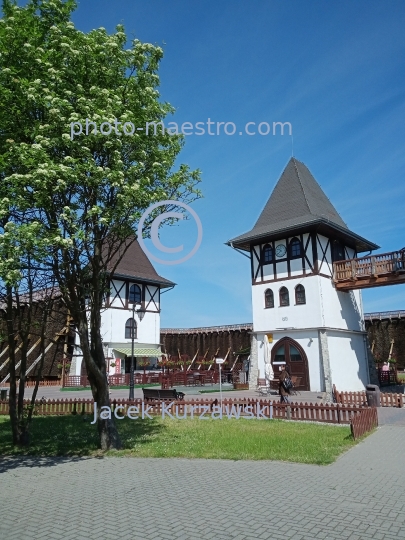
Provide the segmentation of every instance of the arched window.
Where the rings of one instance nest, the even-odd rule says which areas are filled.
[[[280,306],[289,306],[289,293],[287,288],[286,287],[282,287],[279,292]]]
[[[135,284],[130,287],[129,294],[129,302],[132,303],[141,303],[142,297],[141,290],[139,286]]]
[[[300,284],[295,287],[295,298],[296,304],[306,304],[306,302],[305,289],[303,285]]]
[[[267,289],[265,292],[265,308],[274,308],[274,297],[273,292],[271,289]]]
[[[263,251],[263,264],[268,264],[272,262],[273,262],[273,250],[271,246],[267,244],[267,245],[264,246]]]
[[[125,328],[125,339],[132,339],[132,338],[136,339],[137,337],[137,326],[136,321],[132,318],[131,318],[126,321]]]
[[[289,246],[290,248],[290,257],[294,258],[297,257],[301,257],[302,255],[302,249],[300,240],[297,238],[293,238],[290,242]]]

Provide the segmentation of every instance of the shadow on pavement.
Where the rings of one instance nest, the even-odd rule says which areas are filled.
[[[36,467],[51,467],[66,463],[76,463],[85,459],[89,459],[89,457],[72,456],[68,457],[47,457],[41,456],[19,455],[17,456],[2,456],[0,460],[0,474],[1,474],[14,469],[25,467],[31,468]],[[102,459],[102,456],[96,456],[101,459]]]

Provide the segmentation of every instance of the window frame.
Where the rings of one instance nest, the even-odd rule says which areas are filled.
[[[142,302],[142,292],[141,287],[137,284],[131,284],[129,288],[128,297],[128,303],[133,304],[141,304]],[[131,292],[133,288],[136,292],[135,291],[133,295],[133,299],[131,299]],[[139,297],[138,301],[136,298],[138,292]]]
[[[298,284],[295,288],[295,301],[296,305],[305,305],[306,303],[306,293],[305,288],[302,284]],[[303,301],[301,301],[300,302],[299,297],[301,294],[301,300],[303,297]],[[300,289],[300,290],[297,289],[301,288]]]
[[[274,294],[272,290],[273,289],[267,288],[269,289],[266,289],[264,294],[265,302],[265,309],[269,309],[274,308]],[[271,302],[268,302],[268,297],[271,298]],[[270,304],[272,305],[267,305]]]
[[[263,265],[272,264],[274,261],[274,257],[273,248],[270,244],[266,244],[263,246],[262,257],[262,263]],[[266,253],[270,253],[271,257],[268,259],[266,257]]]
[[[132,317],[128,319],[127,320],[125,324],[125,339],[137,339],[137,325],[136,320]]]
[[[279,289],[279,303],[280,307],[288,307],[290,304],[289,295],[289,291],[287,287],[284,286]],[[287,302],[285,303],[284,304],[282,298],[284,294],[285,297],[286,295]]]
[[[302,243],[300,239],[296,237],[294,237],[290,240],[289,245],[289,254],[291,259],[295,259],[300,258],[303,256],[303,248]],[[298,247],[299,249],[299,253],[294,255],[293,250],[295,248]]]

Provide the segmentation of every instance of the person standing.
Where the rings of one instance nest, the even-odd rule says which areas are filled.
[[[290,378],[285,364],[281,364],[281,373],[279,377],[279,386],[280,402],[283,403],[289,403],[289,389],[285,389],[285,380]]]

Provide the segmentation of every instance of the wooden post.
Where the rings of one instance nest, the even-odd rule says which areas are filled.
[[[351,263],[351,269],[352,279],[355,280],[357,279],[356,274],[356,264],[355,260],[352,260]]]
[[[62,359],[62,388],[65,388],[65,371],[66,359],[65,355]]]
[[[374,276],[376,275],[376,273],[375,258],[373,255],[371,258],[371,275]]]
[[[197,351],[192,360],[191,363],[188,368],[187,371],[191,371],[190,370],[198,354],[199,350],[198,348]]]

